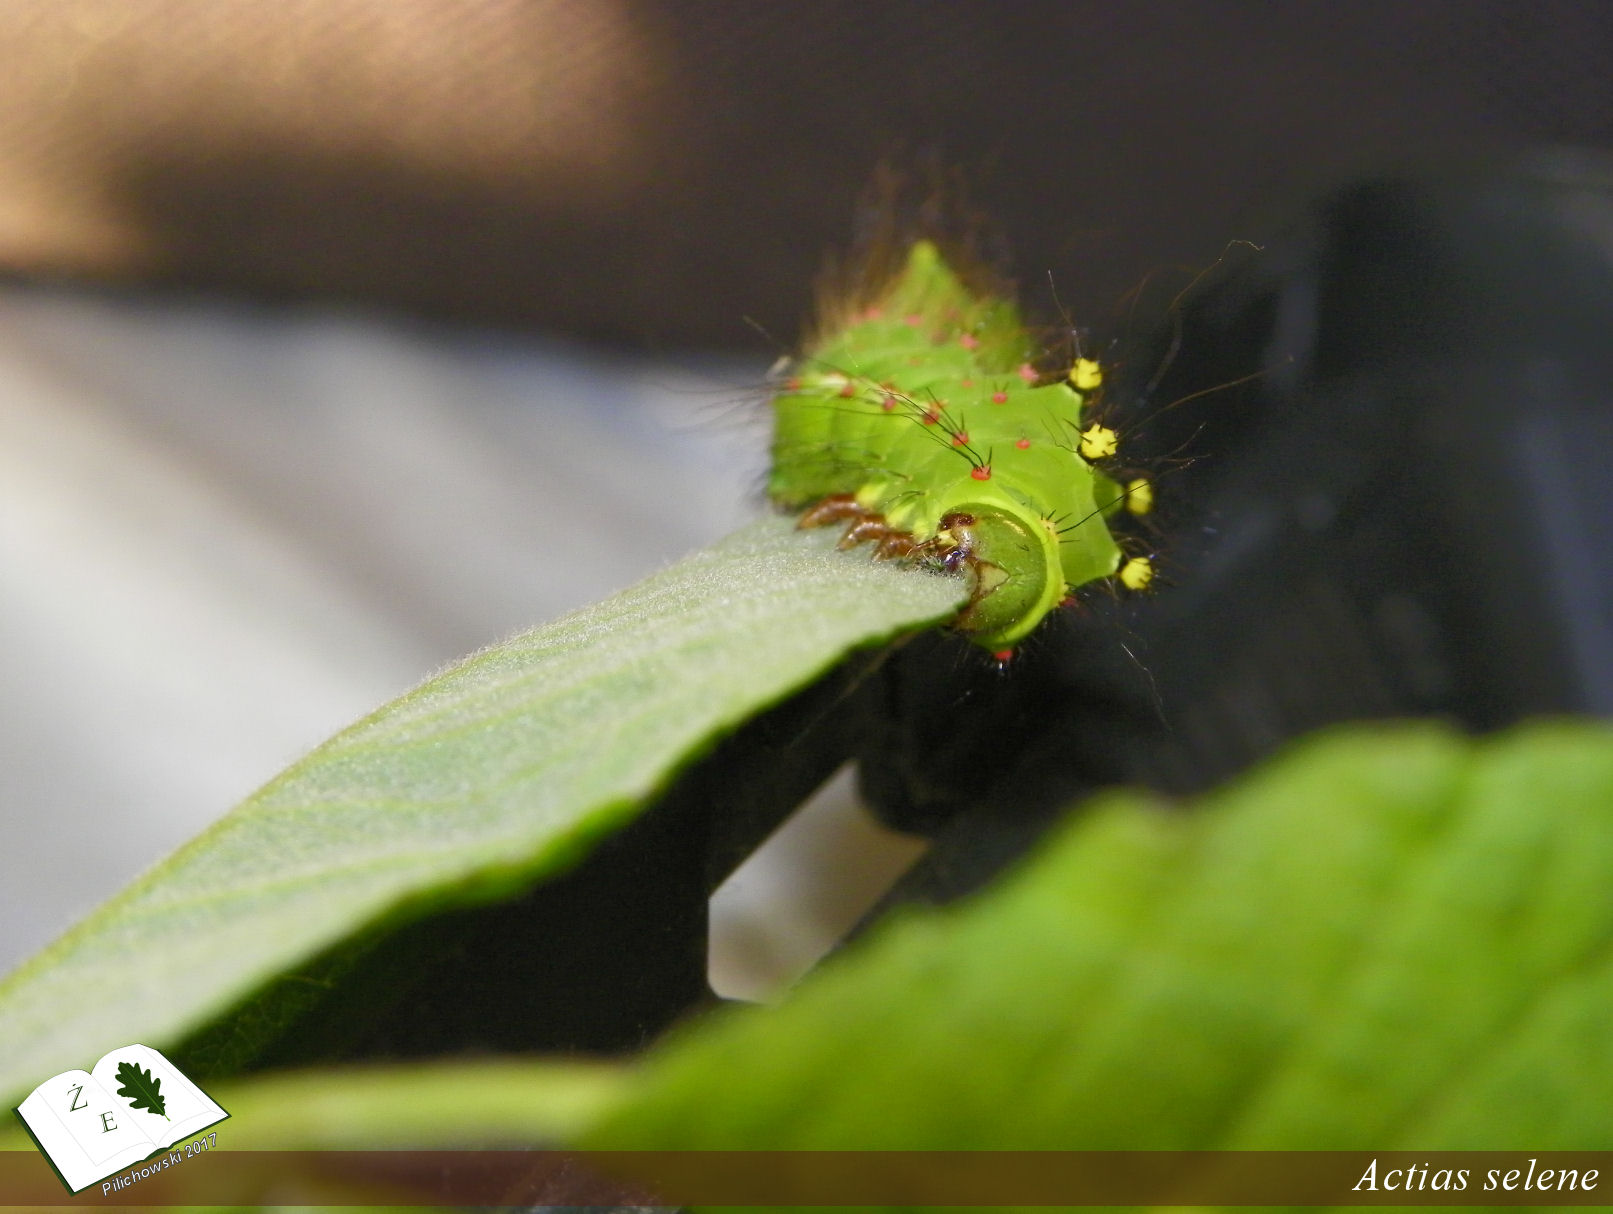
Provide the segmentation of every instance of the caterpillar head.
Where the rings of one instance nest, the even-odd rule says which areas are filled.
[[[1010,511],[989,503],[965,503],[944,517],[937,538],[954,547],[953,561],[967,565],[975,579],[970,603],[955,623],[978,643],[994,651],[1008,650],[1029,632],[1063,596],[1064,582],[1059,564],[1056,541],[1050,544],[1046,529],[1034,520],[1028,522],[1022,511]]]

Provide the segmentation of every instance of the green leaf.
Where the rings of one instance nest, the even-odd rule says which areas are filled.
[[[503,1058],[389,1067],[337,1067],[280,1074],[222,1084],[208,1091],[231,1115],[229,1147],[234,1150],[473,1148],[555,1146],[580,1133],[620,1099],[631,1072],[611,1064]]]
[[[133,1109],[146,1109],[158,1116],[167,1117],[165,1100],[160,1091],[161,1083],[151,1072],[130,1061],[120,1061],[114,1073],[120,1084],[116,1094],[126,1097]]]
[[[833,550],[834,535],[796,532],[787,520],[768,519],[609,600],[474,655],[324,744],[0,983],[0,1093],[24,1094],[44,1077],[134,1040],[169,1046],[315,954],[443,909],[507,898],[574,862],[600,837],[631,819],[676,770],[738,724],[817,677],[849,650],[945,618],[961,603],[966,587]],[[242,1050],[278,1026],[244,1014],[229,1026]]]
[[[979,899],[943,912],[912,913],[843,955],[776,1009],[743,1011],[698,1025],[653,1052],[635,1089],[582,1140],[592,1147],[678,1149],[1602,1149],[1613,1135],[1613,1015],[1613,736],[1602,727],[1555,722],[1475,745],[1435,726],[1360,728],[1311,740],[1190,812],[1134,793],[1106,796],[1056,838],[1026,868]]]

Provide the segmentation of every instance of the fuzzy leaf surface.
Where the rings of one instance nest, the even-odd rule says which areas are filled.
[[[319,747],[0,983],[0,1091],[13,1100],[47,1076],[134,1040],[166,1046],[232,1006],[290,967],[359,933],[455,907],[512,896],[578,859],[597,839],[631,819],[676,770],[738,724],[816,678],[850,650],[947,618],[967,594],[962,581],[925,576],[834,549],[834,534],[797,532],[786,519],[767,519],[616,596],[493,646],[438,675]]]

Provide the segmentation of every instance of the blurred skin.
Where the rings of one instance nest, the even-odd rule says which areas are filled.
[[[1613,141],[1604,83],[1613,34],[1594,3],[1563,2],[1528,14],[1503,1],[1334,6],[1126,5],[1058,2],[781,0],[765,5],[694,5],[671,0],[339,0],[16,0],[0,13],[0,265],[22,272],[225,285],[255,294],[373,300],[438,314],[664,346],[695,343],[765,352],[747,317],[790,347],[823,256],[850,238],[857,198],[879,162],[962,165],[1006,240],[1035,305],[1052,306],[1046,273],[1074,318],[1101,326],[1127,313],[1125,296],[1150,271],[1208,265],[1231,238],[1263,239],[1261,209],[1365,165],[1547,141]]]

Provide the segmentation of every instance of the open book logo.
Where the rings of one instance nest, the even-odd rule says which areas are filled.
[[[158,1154],[226,1118],[228,1114],[157,1051],[139,1044],[119,1048],[102,1057],[89,1072],[71,1069],[42,1083],[14,1110],[68,1189],[76,1193],[101,1180],[108,1192],[186,1158],[190,1151],[165,1153],[161,1162],[144,1166]]]

